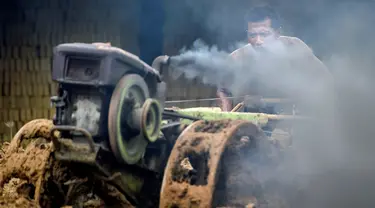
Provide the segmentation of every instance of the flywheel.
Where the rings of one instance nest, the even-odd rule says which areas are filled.
[[[149,92],[148,87],[143,78],[136,74],[129,74],[121,78],[114,91],[111,98],[108,117],[109,140],[111,148],[118,161],[127,164],[136,164],[143,156],[148,143],[155,141],[160,129],[161,121],[161,110],[157,101],[149,98]]]
[[[260,183],[256,178],[256,170],[260,169],[257,164],[266,164],[267,155],[270,151],[268,141],[263,132],[260,128],[251,122],[238,120],[223,120],[221,121],[198,121],[192,124],[184,130],[177,140],[168,161],[163,180],[160,198],[160,208],[175,207],[200,207],[204,208],[219,207],[254,207],[262,201],[262,189]]]

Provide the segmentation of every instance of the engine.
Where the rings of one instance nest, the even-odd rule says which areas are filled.
[[[146,64],[136,56],[123,50],[109,45],[76,43],[60,44],[54,48],[54,52],[52,72],[52,79],[58,83],[57,96],[53,96],[51,100],[57,110],[53,121],[56,129],[62,134],[62,138],[70,138],[75,145],[86,144],[94,152],[103,151],[113,154],[119,163],[131,165],[136,164],[145,164],[146,148],[159,139],[166,86],[162,81],[159,71]],[[66,158],[68,154],[61,153],[60,159],[80,160],[80,158]]]

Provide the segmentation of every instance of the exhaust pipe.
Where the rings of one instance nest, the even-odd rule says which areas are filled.
[[[156,58],[154,60],[152,64],[152,68],[156,69],[161,74],[162,74],[162,70],[163,66],[169,65],[169,61],[170,57],[166,55],[162,55],[164,56],[159,56]]]
[[[163,55],[164,56],[159,56],[153,60],[152,67],[153,68],[160,72],[161,73],[163,66],[174,67],[182,67],[182,66],[195,64],[196,60],[194,58],[184,59],[181,60],[180,58],[175,56],[171,56]]]
[[[155,58],[151,66],[154,69],[158,71],[161,77],[161,81],[157,86],[157,91],[156,98],[158,99],[162,109],[163,109],[165,105],[166,93],[167,88],[166,84],[163,80],[163,69],[165,69],[165,67],[169,67],[169,61],[170,57],[166,55],[162,55],[164,56],[159,56]]]

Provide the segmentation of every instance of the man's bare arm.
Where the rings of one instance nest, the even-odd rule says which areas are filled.
[[[220,104],[222,111],[231,111],[233,107],[233,103],[232,102],[228,97],[231,95],[228,89],[223,88],[219,88],[217,91],[217,96],[220,100]],[[244,46],[246,47],[240,48],[232,52],[229,56],[235,60],[237,59],[238,61],[243,54],[243,49],[248,46]]]
[[[223,112],[224,111],[231,111],[232,107],[232,103],[227,97],[230,95],[227,93],[222,89],[218,89],[217,92],[217,96],[219,97],[220,101],[220,106]]]
[[[292,52],[298,53],[301,57],[303,57],[301,61],[303,62],[304,67],[309,67],[307,68],[312,71],[308,72],[318,77],[316,78],[332,79],[332,75],[328,68],[326,66],[321,60],[316,57],[312,49],[305,43],[300,39],[296,37],[293,37],[281,36],[280,39],[288,44],[292,45],[294,50],[296,50]]]
[[[313,103],[315,109],[319,109],[315,112],[319,112],[319,116],[326,116],[330,115],[333,117],[330,113],[334,113],[334,106],[335,100],[334,85],[335,87],[334,79],[332,74],[326,65],[319,59],[315,55],[312,49],[308,46],[301,40],[297,38],[293,37],[287,37],[292,43],[300,54],[298,63],[300,62],[298,65],[302,71],[301,72],[304,76],[310,92],[315,94],[303,94],[300,96],[303,98],[309,97],[308,101]],[[315,97],[310,97],[312,95]]]

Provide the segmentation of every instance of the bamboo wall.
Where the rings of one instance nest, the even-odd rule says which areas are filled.
[[[20,1],[9,1],[0,8],[0,24],[2,28],[0,35],[0,140],[7,140],[10,136],[10,128],[6,126],[5,122],[14,122],[12,129],[13,134],[26,122],[36,118],[52,118],[54,110],[50,108],[50,96],[55,92],[55,85],[51,80],[50,70],[51,66],[52,48],[59,43],[70,42],[93,42],[108,41],[133,53],[138,54],[137,41],[138,30],[137,25],[138,18],[136,1],[110,0],[103,1],[99,0],[48,0],[24,0]]]
[[[185,47],[189,47],[196,39],[201,39],[207,42],[213,38],[207,31],[199,18],[204,18],[198,14],[202,12],[205,8],[209,8],[213,1],[209,0],[195,0],[183,1],[165,0],[165,5],[166,19],[164,29],[164,53],[168,55],[174,55],[179,54],[180,50]],[[204,85],[198,80],[188,80],[181,77],[178,79],[173,79],[172,76],[167,76],[166,81],[168,84],[167,100],[171,100],[175,101],[178,100],[211,98],[216,96],[216,88]],[[175,106],[183,108],[201,106],[211,106],[216,105],[217,101],[198,101],[194,102],[186,102],[167,104],[168,107]]]

